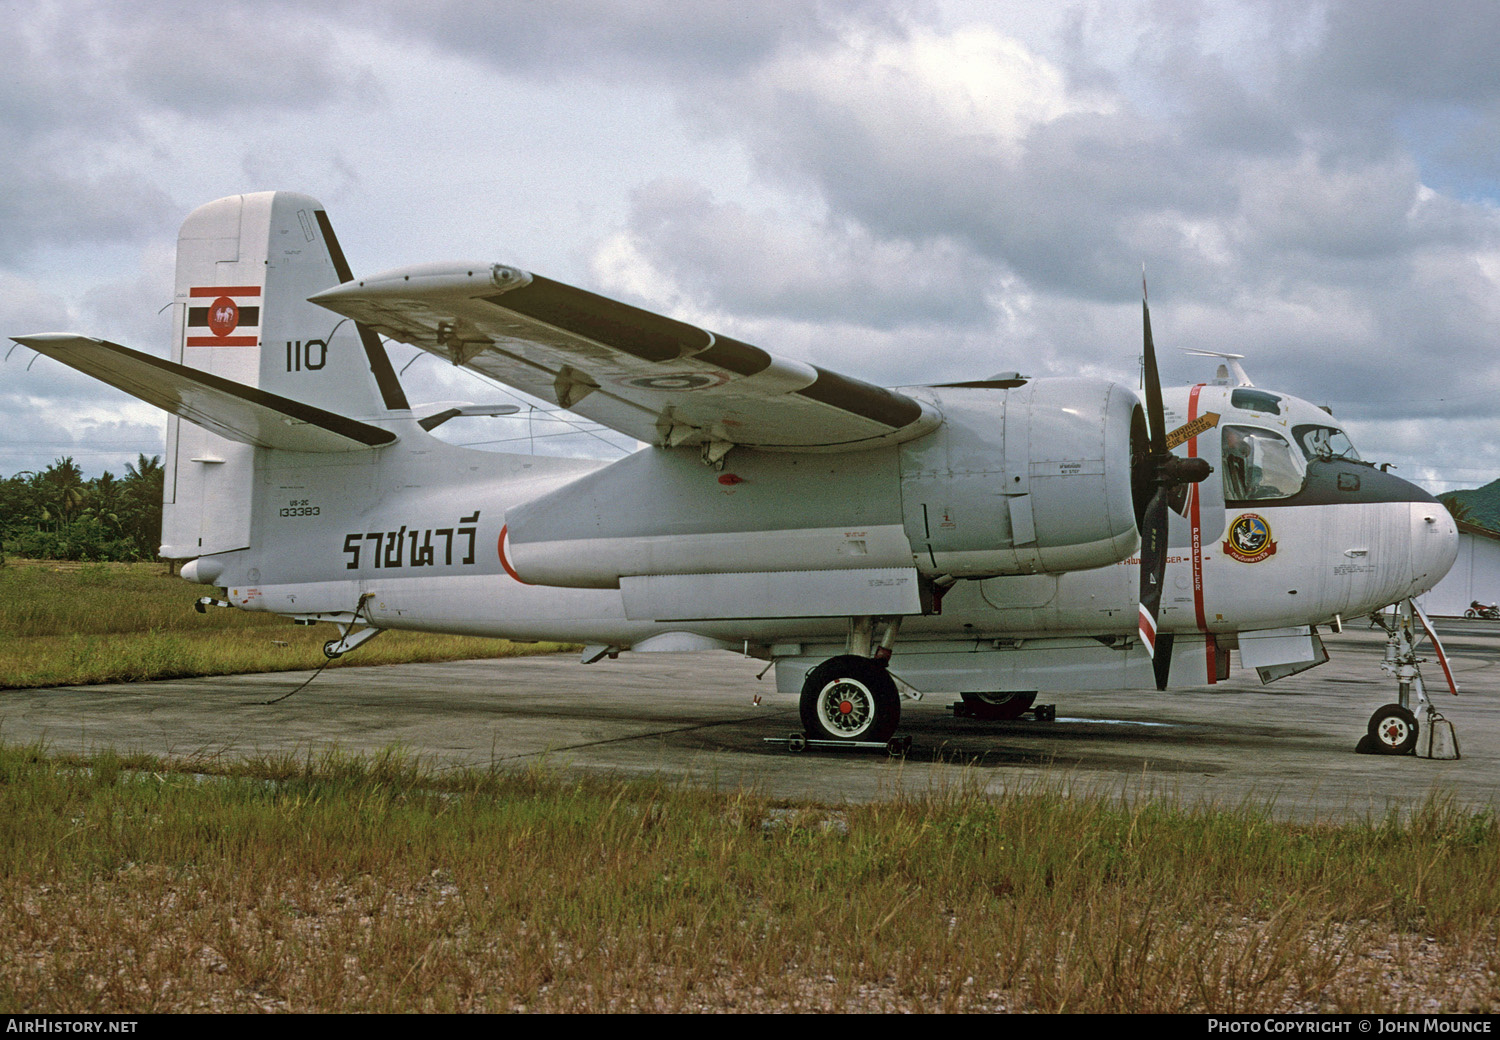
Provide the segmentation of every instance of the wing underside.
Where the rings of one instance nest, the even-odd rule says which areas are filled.
[[[708,457],[719,457],[732,446],[798,451],[847,451],[907,440],[933,430],[941,419],[931,406],[899,393],[774,355],[746,343],[513,268],[487,264],[445,264],[399,270],[347,283],[312,297],[314,301],[398,341],[409,343],[642,441],[663,445],[702,445]]]

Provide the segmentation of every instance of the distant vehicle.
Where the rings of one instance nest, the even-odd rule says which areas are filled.
[[[956,383],[886,389],[498,263],[437,263],[355,279],[318,200],[275,191],[222,199],[192,212],[180,231],[171,361],[76,333],[21,336],[18,341],[170,412],[162,556],[186,560],[184,579],[227,588],[229,605],[339,626],[324,652],[337,657],[388,628],[581,642],[588,663],[629,651],[731,649],[774,663],[779,690],[800,693],[802,723],[816,740],[884,742],[898,726],[901,692],[958,692],[979,718],[1015,718],[1041,690],[1163,689],[1226,679],[1231,648],[1268,683],[1327,660],[1316,626],[1366,614],[1431,589],[1455,561],[1458,534],[1451,514],[1422,489],[1360,460],[1339,422],[1307,401],[1254,387],[1230,354],[1215,381],[1162,392],[1144,294],[1144,402],[1127,386],[1093,377],[1031,378],[1012,372]],[[494,404],[409,404],[381,338],[409,343],[646,443],[615,462],[485,452],[449,445],[428,432],[456,415],[495,414]],[[1396,753],[1416,720],[1385,743]]]
[[[1476,600],[1471,602],[1469,608],[1465,610],[1464,617],[1470,619],[1500,619],[1500,604],[1483,604]]]

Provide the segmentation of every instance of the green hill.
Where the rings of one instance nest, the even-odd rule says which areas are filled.
[[[1456,501],[1464,511],[1456,515],[1465,522],[1492,530],[1500,531],[1500,478],[1479,488],[1455,491],[1441,495],[1439,499],[1445,503]]]

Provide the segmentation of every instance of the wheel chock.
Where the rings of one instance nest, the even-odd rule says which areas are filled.
[[[1036,721],[1056,721],[1056,706],[1052,704],[1034,704],[1015,719],[1009,720],[980,720],[984,721],[1017,721],[1029,715]],[[979,709],[969,702],[960,701],[949,704],[949,709],[955,718],[979,718]]]
[[[847,749],[868,750],[883,750],[892,757],[900,757],[908,753],[912,746],[911,736],[894,736],[886,741],[852,741],[812,739],[800,733],[794,733],[784,738],[763,737],[764,743],[784,745],[789,752],[800,752],[808,749],[821,750]]]
[[[1440,760],[1458,760],[1460,756],[1456,734],[1451,722],[1434,710],[1428,713],[1424,724],[1419,731],[1416,752],[1418,757]]]

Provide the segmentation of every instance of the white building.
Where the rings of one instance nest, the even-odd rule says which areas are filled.
[[[1459,521],[1459,549],[1456,561],[1447,575],[1434,589],[1421,598],[1423,609],[1431,616],[1462,616],[1473,600],[1488,604],[1500,602],[1500,533]]]

